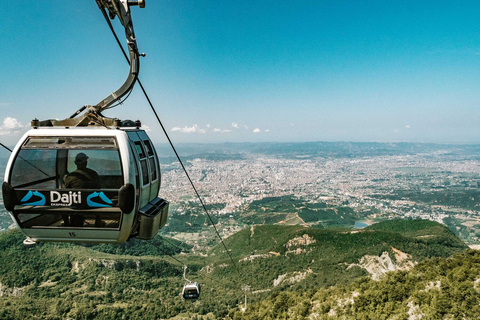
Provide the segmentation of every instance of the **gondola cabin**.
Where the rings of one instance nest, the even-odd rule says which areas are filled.
[[[182,298],[185,300],[195,300],[199,298],[200,294],[200,284],[197,282],[190,282],[185,285],[182,291]]]
[[[146,132],[137,127],[121,128],[90,127],[86,128],[50,127],[43,127],[29,130],[16,145],[7,164],[3,189],[3,197],[5,206],[18,226],[31,242],[47,242],[51,241],[105,243],[122,243],[132,237],[143,239],[150,239],[166,224],[169,204],[158,196],[160,185],[160,170],[157,155],[153,145]]]

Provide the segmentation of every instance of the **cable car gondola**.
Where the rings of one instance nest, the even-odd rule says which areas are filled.
[[[195,300],[199,298],[200,294],[200,284],[197,282],[192,282],[186,278],[186,273],[187,267],[185,264],[184,269],[183,277],[186,282],[186,283],[183,288],[182,293],[182,299],[187,300]]]
[[[125,29],[130,57],[130,72],[124,84],[116,91],[96,105],[83,107],[68,119],[59,120],[32,121],[32,129],[27,132],[16,145],[7,164],[2,191],[5,206],[18,226],[27,237],[27,243],[52,241],[107,243],[121,243],[132,237],[150,240],[167,221],[169,203],[158,197],[160,185],[160,170],[157,154],[149,137],[141,127],[140,121],[125,121],[104,117],[101,112],[111,107],[132,90],[139,73],[139,56],[130,15],[130,6],[137,5],[144,8],[144,1],[110,0],[95,0],[106,19],[118,17]],[[85,114],[78,116],[85,109]]]
[[[144,130],[126,127],[117,129],[101,128],[92,129],[74,128],[42,128],[29,130],[16,146],[7,165],[3,193],[5,206],[23,232],[34,241],[52,241],[97,242],[121,243],[136,235],[142,239],[151,239],[166,222],[168,211],[168,202],[157,197],[160,185],[160,171],[156,152],[151,141]],[[96,171],[100,181],[98,188],[71,188],[64,182],[77,171],[79,156],[87,156],[88,167]]]
[[[200,285],[198,282],[194,282],[192,283],[187,283],[183,288],[182,294],[182,298],[185,300],[195,300],[199,298],[200,294]]]

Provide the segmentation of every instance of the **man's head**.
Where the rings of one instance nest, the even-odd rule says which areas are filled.
[[[85,153],[78,153],[75,158],[75,164],[80,167],[86,167],[87,163],[88,157]]]

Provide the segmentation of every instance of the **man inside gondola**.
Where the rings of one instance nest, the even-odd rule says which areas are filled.
[[[87,167],[88,161],[88,156],[83,152],[77,154],[74,161],[78,169],[68,174],[64,177],[65,188],[78,189],[100,189],[100,179],[97,172]],[[81,227],[84,223],[84,217],[81,215],[71,215],[70,218],[67,214],[62,216],[65,226]],[[95,221],[95,227],[101,227],[105,225],[105,222],[101,221],[100,217],[96,214]]]
[[[75,163],[78,169],[70,173],[65,177],[65,188],[84,189],[100,189],[100,180],[97,172],[87,167],[88,161],[88,156],[84,153],[78,153],[75,158]]]

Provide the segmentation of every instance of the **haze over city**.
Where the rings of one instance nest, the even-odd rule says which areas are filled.
[[[479,3],[475,1],[454,2],[382,1],[247,1],[232,3],[216,1],[147,1],[145,9],[134,8],[132,13],[139,49],[147,55],[141,59],[140,78],[174,142],[351,141],[467,143],[480,143],[480,72],[480,25],[478,21]],[[1,22],[5,36],[0,61],[4,78],[0,91],[0,140],[12,146],[28,128],[31,119],[66,118],[83,105],[97,103],[121,85],[128,73],[128,66],[94,1],[79,2],[19,0],[4,7]],[[155,143],[166,142],[138,86],[124,104],[104,114],[111,117],[141,119]],[[121,41],[125,43],[122,27],[116,19],[114,25]]]

